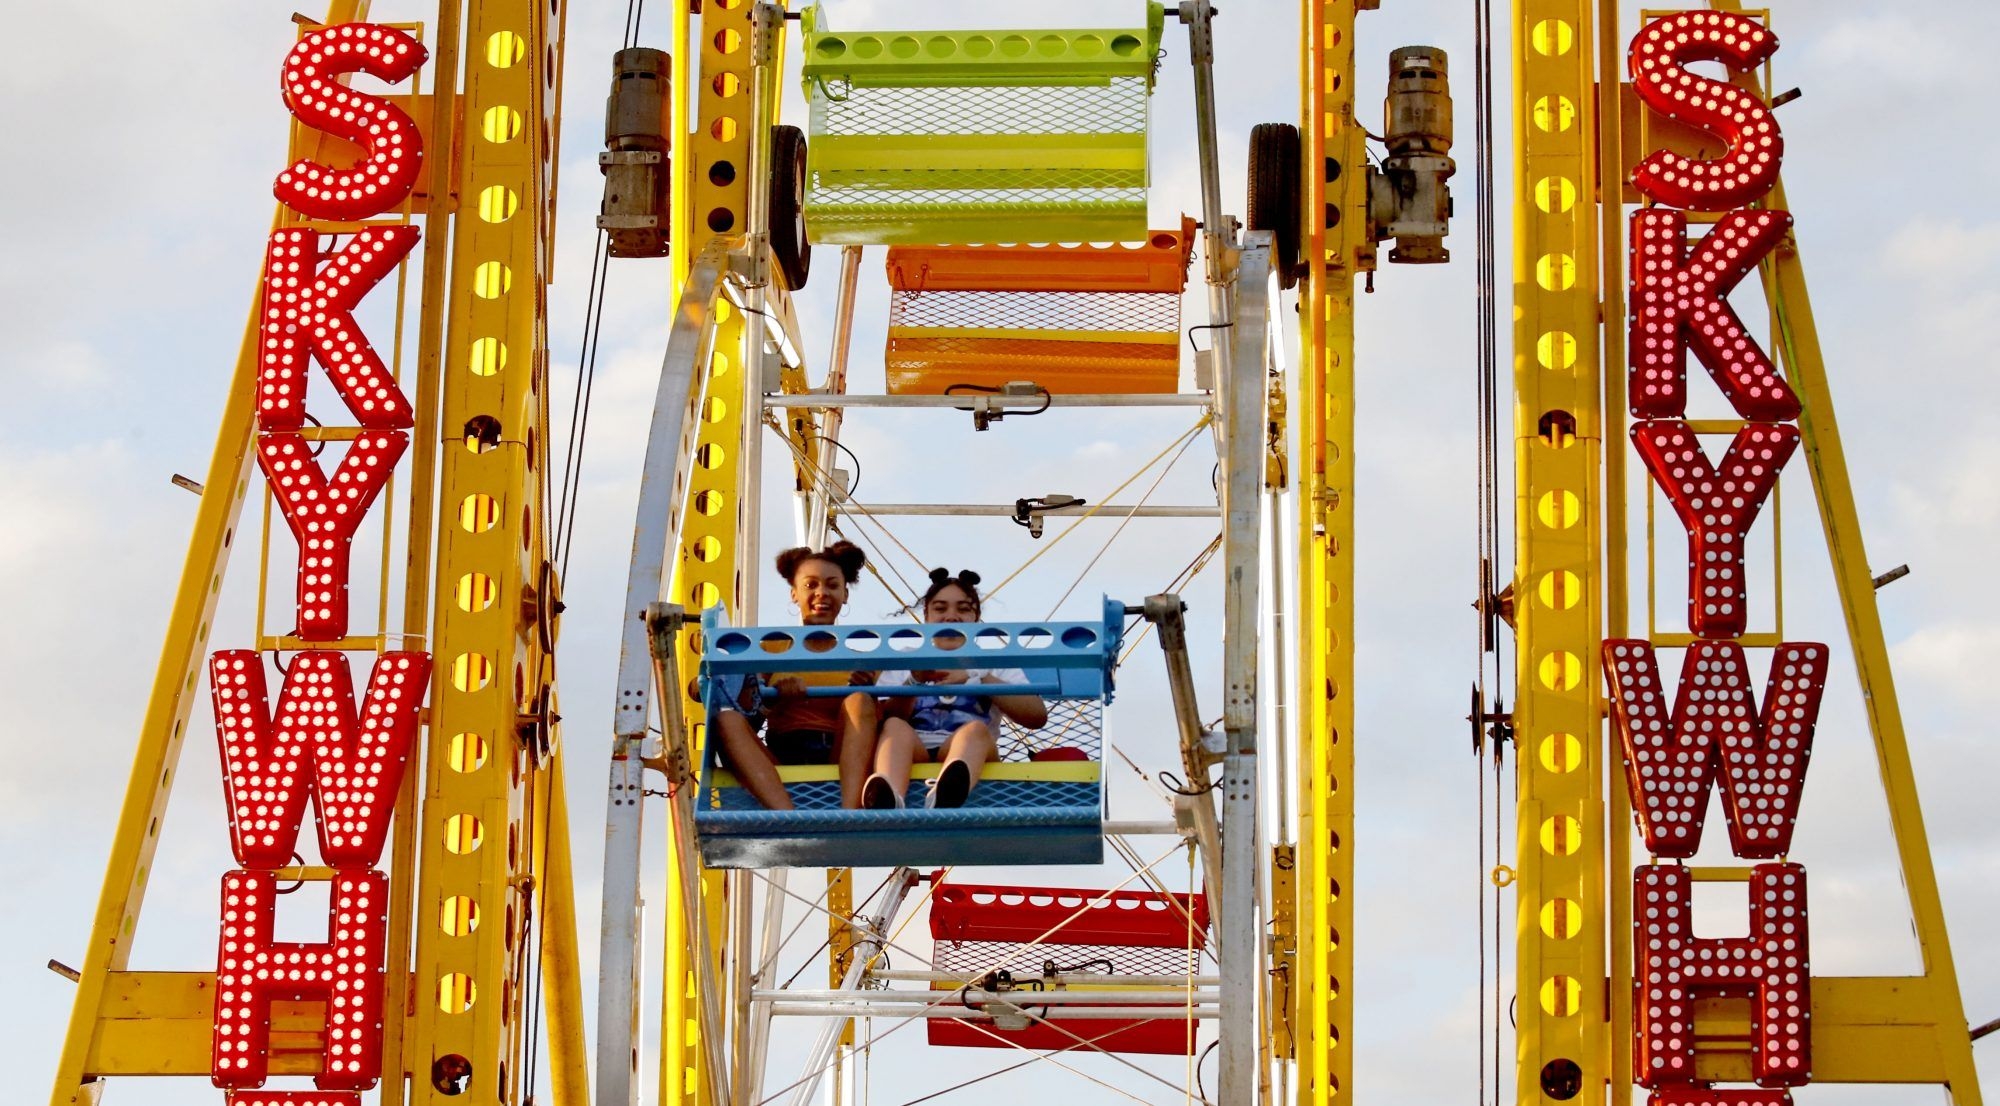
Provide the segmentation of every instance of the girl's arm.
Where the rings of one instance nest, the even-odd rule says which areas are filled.
[[[1028,729],[1038,729],[1047,723],[1048,715],[1046,704],[1040,696],[1032,694],[990,695],[989,700],[1002,714],[1015,723]],[[1002,683],[1007,682],[989,674],[981,681],[987,683]]]

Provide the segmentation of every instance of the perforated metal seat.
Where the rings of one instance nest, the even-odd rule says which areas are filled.
[[[1026,1006],[1034,989],[1056,985],[1046,975],[1052,967],[1062,986],[1121,993],[1120,1006],[1136,1008],[1159,1007],[1158,1017],[1092,1019],[1083,1032],[1038,1021],[1020,1028],[1002,1028],[991,1019],[932,1019],[926,1025],[930,1044],[972,1047],[1010,1047],[1057,1051],[1089,1047],[1112,1052],[1173,1055],[1187,1052],[1194,1037],[1193,1022],[1184,1016],[1185,988],[1165,985],[1121,986],[1092,982],[1092,975],[1183,977],[1214,969],[1205,949],[1210,920],[1206,896],[1131,890],[1105,892],[1087,889],[1008,886],[950,882],[936,873],[930,915],[934,968],[971,983],[999,971],[1007,972]]]
[[[778,771],[797,810],[764,809],[719,762],[717,743],[707,742],[694,818],[699,849],[706,864],[717,868],[1098,863],[1103,855],[1102,719],[1123,626],[1123,605],[1107,600],[1101,622],[727,628],[713,609],[704,615],[703,671],[709,732],[713,734],[725,677],[775,675],[809,671],[1022,668],[1031,682],[1019,690],[1041,694],[1050,704],[1049,724],[1032,731],[1004,723],[999,739],[1001,762],[988,765],[963,806],[956,809],[842,810],[835,765],[785,766]],[[940,766],[919,765],[911,792],[913,803]],[[844,696],[851,688],[813,689]],[[910,693],[882,687],[883,695]]]
[[[1050,30],[833,32],[818,5],[806,10],[803,74],[812,114],[805,215],[813,241],[846,244],[1090,241],[1131,241],[1144,237],[1148,183],[1148,122],[1156,56],[1165,19],[1162,4],[1148,3],[1146,26],[1104,30]]]
[[[893,393],[942,393],[957,385],[996,388],[1010,381],[1034,381],[1053,394],[1175,392],[1179,382],[1182,300],[1196,226],[1185,217],[1177,230],[1154,230],[1143,242],[1116,245],[900,246],[888,250],[887,269],[892,292],[886,363],[888,390]]]

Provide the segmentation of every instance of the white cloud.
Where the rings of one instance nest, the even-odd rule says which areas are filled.
[[[1951,288],[1991,273],[2000,258],[2000,223],[1967,224],[1964,220],[1922,216],[1903,225],[1883,246],[1884,259],[1891,272],[1901,277],[1919,280],[1935,287]]]

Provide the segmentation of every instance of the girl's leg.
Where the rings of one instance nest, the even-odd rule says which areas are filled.
[[[885,779],[898,796],[906,795],[911,778],[912,763],[924,752],[921,741],[907,721],[899,718],[890,718],[883,721],[874,757],[874,772]]]
[[[997,744],[989,726],[980,722],[969,722],[955,731],[942,750],[942,766],[935,786],[937,792],[935,806],[948,808],[960,806],[978,781],[984,764],[993,758],[997,750]]]
[[[843,809],[860,809],[863,784],[878,738],[878,713],[874,697],[857,691],[842,701],[841,726],[835,753],[839,771]]]
[[[767,809],[790,810],[795,807],[777,773],[775,761],[768,749],[756,736],[747,719],[735,711],[721,711],[718,717],[718,724],[728,765],[745,788]]]

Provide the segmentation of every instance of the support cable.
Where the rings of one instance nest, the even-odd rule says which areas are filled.
[[[578,359],[577,376],[570,413],[570,422],[552,530],[551,559],[558,564],[560,574],[566,576],[580,482],[583,445],[587,436],[589,412],[594,390],[595,370],[604,305],[604,291],[609,271],[608,234],[599,230],[596,243],[585,308],[585,326]]]
[[[936,1091],[905,1102],[899,1106],[915,1106],[998,1077],[1045,1060],[1052,1054],[1036,1053],[1027,1059]],[[1094,1044],[1124,1031],[1124,1026],[1110,1030],[1090,1039],[1089,1043]]]
[[[1104,510],[1108,501],[1126,489],[1155,465],[1213,421],[1213,416],[1205,414],[1194,425],[1148,461],[1098,502],[1090,506],[1078,517],[1077,521],[1052,538],[1010,574],[986,592],[984,598],[989,600],[1020,576],[1039,559],[1078,529],[1081,522]]]
[[[1137,502],[1133,504],[1098,551],[1080,571],[1069,587],[1051,608],[1047,618],[1053,619],[1062,606],[1081,585],[1091,571],[1123,533],[1140,508],[1146,505],[1164,480],[1192,445],[1196,438],[1190,434],[1158,473]]]
[[[1477,1103],[1488,1104],[1486,1043],[1487,933],[1486,885],[1493,875],[1486,858],[1486,789],[1481,758],[1487,740],[1494,742],[1494,866],[1500,863],[1500,837],[1504,820],[1500,731],[1488,731],[1488,654],[1492,654],[1495,685],[1501,678],[1497,570],[1500,555],[1499,434],[1496,209],[1494,178],[1494,44],[1491,0],[1473,0],[1475,59],[1476,346],[1478,545],[1476,572],[1477,645],[1475,695],[1475,784],[1478,795],[1476,837],[1478,867],[1474,898],[1478,917],[1477,950],[1478,968]],[[1492,1101],[1497,1104],[1501,1095],[1500,1004],[1503,991],[1500,946],[1502,938],[1501,887],[1493,884],[1493,976]]]

